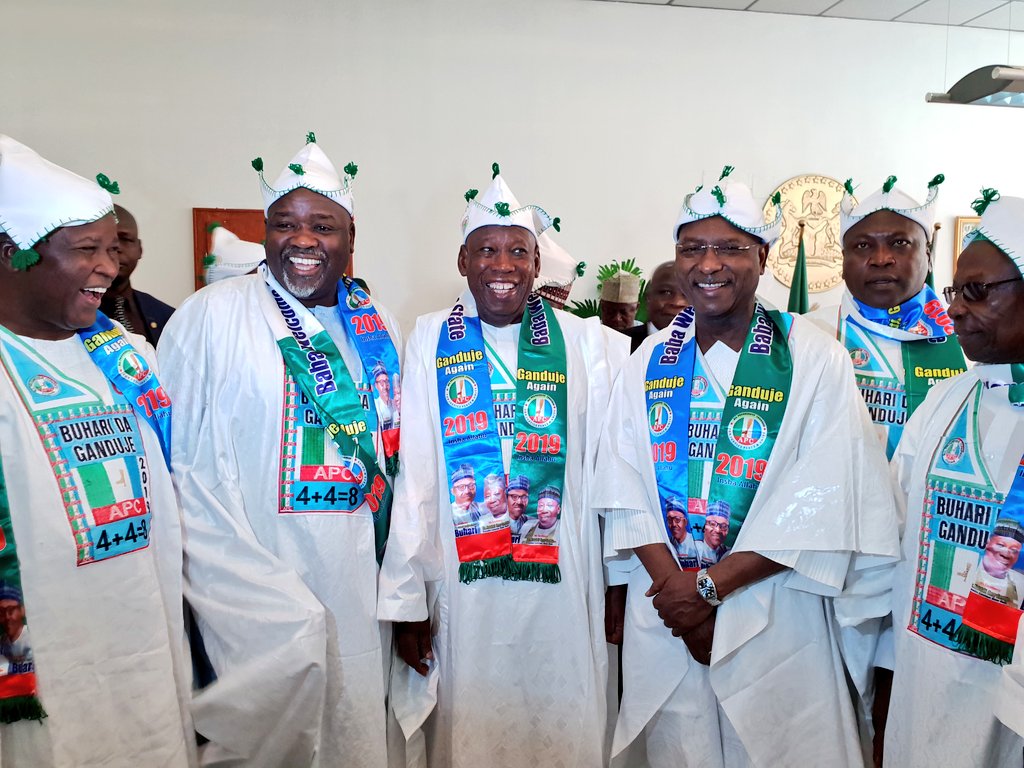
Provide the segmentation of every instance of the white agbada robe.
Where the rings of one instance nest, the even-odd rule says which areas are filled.
[[[176,311],[161,337],[159,352],[166,386],[174,402],[173,457],[185,522],[186,546],[186,589],[218,680],[196,696],[194,710],[197,730],[212,741],[202,751],[204,763],[253,766],[306,766],[317,753],[315,765],[378,768],[386,765],[385,677],[390,659],[390,639],[376,619],[377,571],[372,518],[365,504],[352,514],[280,514],[279,509],[285,375],[284,362],[261,305],[261,293],[269,290],[259,274],[219,282],[193,295]],[[333,307],[316,307],[314,314],[333,338],[369,407],[373,407],[370,383]],[[397,321],[375,301],[398,350],[401,346]],[[374,440],[383,463],[379,434]]]
[[[381,574],[379,617],[383,620],[408,622],[432,619],[434,663],[426,680],[398,659],[392,675],[391,701],[410,750],[424,750],[432,767],[474,768],[487,765],[515,768],[598,766],[603,765],[607,663],[603,618],[604,589],[597,515],[592,513],[587,485],[601,423],[605,413],[610,382],[604,333],[596,320],[583,321],[568,313],[555,312],[565,339],[569,388],[568,453],[559,527],[559,584],[482,579],[467,585],[459,582],[448,482],[441,442],[435,359],[440,329],[450,310],[420,316],[409,340],[403,382],[403,469],[398,479],[391,531]],[[497,328],[482,323],[485,343],[513,376],[515,372],[520,324]],[[507,473],[512,447],[506,444],[502,454]]]
[[[1024,739],[996,720],[995,712],[1002,684],[1002,666],[945,648],[909,630],[920,545],[920,536],[927,475],[947,428],[976,382],[994,377],[1006,382],[1008,366],[977,365],[965,374],[935,385],[909,422],[891,466],[906,512],[902,558],[893,577],[894,678],[885,737],[885,765],[942,765],[984,768],[1007,768],[1021,764]],[[1024,409],[1009,405],[1005,388],[984,389],[976,421],[982,454],[995,488],[1006,493],[1024,451]],[[1020,728],[1023,716],[1004,704],[1007,719]]]
[[[156,434],[140,415],[137,419],[149,468],[150,536],[148,547],[78,567],[74,539],[53,471],[32,419],[10,379],[0,367],[0,445],[16,544],[40,700],[49,717],[0,726],[0,766],[14,768],[135,768],[154,765],[181,767],[195,765],[195,741],[188,709],[191,679],[182,614],[181,529],[177,501]],[[48,341],[17,337],[58,372],[50,377],[60,382],[61,374],[95,391],[107,406],[115,402],[107,378],[92,361],[77,334],[69,339]],[[154,365],[155,354],[142,337],[129,335],[132,345]]]
[[[766,472],[732,551],[755,551],[790,568],[733,592],[717,610],[711,668],[694,662],[682,640],[671,636],[645,593],[653,581],[642,566],[630,570],[623,658],[624,691],[612,749],[613,760],[641,739],[651,766],[728,766],[863,765],[857,720],[844,675],[844,656],[861,695],[865,695],[870,660],[861,647],[861,635],[874,632],[889,609],[882,596],[888,564],[898,552],[895,507],[885,476],[885,460],[854,384],[848,357],[842,347],[801,318],[795,316],[789,342],[794,365],[790,399]],[[653,348],[668,338],[672,326],[648,338],[630,359],[615,384],[596,469],[595,505],[606,509],[605,558],[620,559],[642,544],[669,543],[654,474],[644,384]],[[739,356],[719,342],[704,357],[704,368],[727,391]]]

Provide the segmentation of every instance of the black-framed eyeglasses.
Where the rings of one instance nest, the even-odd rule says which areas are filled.
[[[739,245],[727,244],[722,245],[714,244],[689,244],[684,246],[680,244],[676,246],[677,253],[685,257],[701,257],[709,250],[714,250],[718,256],[739,256],[747,252],[755,246],[752,244],[743,246]]]
[[[1024,281],[1024,275],[998,281],[988,282],[969,282],[958,288],[954,286],[948,286],[943,289],[943,295],[947,303],[951,305],[959,294],[965,301],[971,303],[986,300],[991,289],[1001,285]]]

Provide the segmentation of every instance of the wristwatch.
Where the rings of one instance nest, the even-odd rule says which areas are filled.
[[[706,568],[701,568],[696,575],[696,589],[698,594],[709,604],[714,607],[720,606],[722,601],[718,598],[716,586]]]

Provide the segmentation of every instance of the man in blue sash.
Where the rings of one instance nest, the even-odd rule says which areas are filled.
[[[718,181],[687,196],[673,230],[677,263],[689,305],[668,327],[645,340],[616,380],[596,468],[595,505],[607,510],[605,556],[636,555],[642,564],[629,574],[623,666],[624,692],[612,750],[613,757],[636,749],[653,766],[862,766],[863,756],[855,708],[848,691],[839,625],[855,630],[878,623],[887,607],[846,593],[853,573],[897,552],[895,512],[890,488],[876,479],[886,473],[885,460],[853,382],[845,350],[801,318],[765,308],[754,295],[772,242],[779,234],[781,214],[766,225],[761,207],[743,184],[730,182],[728,166]],[[685,498],[693,536],[722,559],[701,569],[674,547],[667,512]],[[868,677],[863,658],[849,673],[859,686]],[[882,592],[880,584],[857,578],[867,594]]]
[[[535,768],[539,765],[596,766],[603,765],[606,665],[601,609],[603,590],[597,517],[591,511],[586,483],[610,388],[604,334],[598,323],[555,310],[532,290],[539,265],[537,235],[554,222],[540,208],[519,204],[494,165],[492,185],[482,193],[469,191],[457,266],[469,285],[452,307],[419,318],[409,341],[403,385],[403,469],[396,488],[395,514],[381,575],[380,618],[395,622],[396,648],[404,662],[396,662],[390,698],[409,746],[424,742],[431,765],[493,765],[508,768]],[[456,492],[449,478],[467,463],[480,479],[492,474],[513,478],[505,486],[527,500],[521,537],[515,538],[507,515],[500,525],[461,528],[452,511]],[[525,532],[536,527],[541,513],[551,534],[528,541]]]
[[[965,363],[950,320],[935,290],[926,282],[931,266],[931,244],[938,191],[944,177],[938,175],[930,182],[926,201],[922,205],[895,186],[896,178],[891,175],[881,188],[856,204],[851,180],[839,205],[845,287],[841,305],[819,309],[808,316],[841,342],[850,354],[858,387],[889,457],[893,454],[906,421],[934,383],[965,371]]]
[[[944,765],[983,768],[1019,767],[1024,743],[1024,696],[1019,656],[1011,668],[1015,642],[1020,649],[1020,603],[1006,598],[1024,576],[1019,539],[1024,538],[1024,281],[1024,198],[1001,197],[989,188],[973,206],[981,216],[977,229],[968,236],[946,297],[963,353],[976,364],[966,373],[935,385],[908,423],[891,465],[906,512],[902,558],[893,575],[893,658],[877,660],[895,671],[883,742],[885,765]]]
[[[166,456],[170,404],[151,364],[154,355],[148,344],[99,312],[101,298],[118,273],[118,240],[113,201],[119,186],[100,173],[93,182],[52,164],[12,138],[0,135],[0,496],[0,608],[4,613],[0,681],[1,763],[36,768],[76,768],[87,764],[129,768],[157,763],[180,768],[196,765],[195,739],[188,711],[190,684],[182,611],[180,518]]]
[[[355,245],[351,183],[357,169],[350,163],[341,175],[309,134],[306,144],[271,184],[262,176],[262,160],[257,159],[267,220],[265,264],[254,274],[217,282],[189,298],[168,324],[159,347],[168,387],[178,404],[174,421],[174,459],[185,518],[188,594],[217,680],[195,696],[196,729],[208,740],[203,759],[258,766],[320,765],[383,768],[386,763],[384,683],[391,642],[376,618],[377,571],[386,538],[393,475],[398,468],[398,419],[382,420],[376,402],[390,391],[374,384],[375,375],[399,373],[399,328],[392,317],[345,273]]]

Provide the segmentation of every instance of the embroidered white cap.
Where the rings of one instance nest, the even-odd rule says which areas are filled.
[[[212,260],[206,271],[206,281],[207,285],[226,278],[247,274],[255,269],[265,258],[265,250],[262,244],[241,240],[232,232],[220,225],[215,225],[212,235],[212,246],[207,258]]]
[[[352,183],[359,166],[350,162],[343,168],[343,174],[339,174],[334,165],[317,143],[314,133],[310,132],[306,138],[306,144],[295,155],[279,174],[273,184],[268,184],[263,173],[263,159],[258,157],[252,161],[253,168],[259,173],[265,213],[269,211],[271,205],[286,194],[299,188],[305,188],[329,198],[345,209],[350,215],[354,215]]]
[[[976,228],[965,236],[963,246],[965,248],[976,239],[983,238],[991,242],[1012,260],[1020,272],[1024,276],[1024,198],[1001,196],[995,189],[982,189],[982,198],[974,202],[972,207],[982,217]]]
[[[58,228],[89,224],[113,212],[114,204],[111,195],[119,192],[118,185],[100,173],[95,180],[87,179],[46,160],[33,150],[8,136],[0,134],[0,231],[6,232],[19,248],[15,266],[24,269],[39,260],[33,246]]]
[[[553,219],[540,207],[533,205],[521,206],[501,175],[498,163],[493,163],[492,168],[492,180],[490,185],[481,195],[474,188],[464,193],[467,205],[462,222],[463,243],[474,230],[487,226],[516,226],[523,227],[537,236],[550,227],[554,227],[556,231],[560,231],[558,218]]]
[[[600,300],[615,303],[636,303],[639,299],[641,278],[637,275],[620,270],[610,277],[604,280],[601,285]]]
[[[867,216],[882,210],[888,210],[905,217],[919,224],[925,231],[928,240],[932,239],[938,188],[945,179],[942,174],[938,174],[928,183],[928,193],[925,203],[921,204],[901,190],[895,187],[897,177],[889,176],[881,188],[859,202],[854,204],[852,180],[847,180],[844,185],[845,192],[840,204],[840,233],[842,239],[851,228]]]
[[[540,274],[535,280],[533,288],[545,298],[563,305],[567,301],[575,279],[583,274],[586,265],[573,259],[568,252],[554,241],[547,233],[543,232],[537,237],[540,254]]]
[[[750,189],[744,184],[729,178],[734,166],[725,166],[716,184],[708,190],[704,184],[686,197],[673,229],[673,241],[677,240],[680,227],[699,220],[719,216],[734,226],[756,237],[770,246],[780,235],[782,228],[782,214],[779,193],[773,199],[776,212],[775,220],[766,224],[762,206],[756,202]]]

